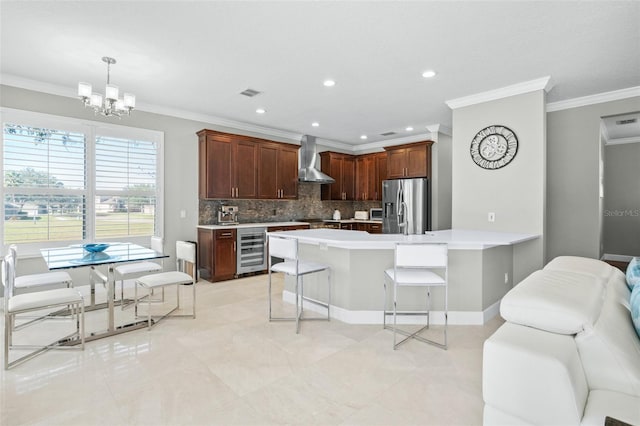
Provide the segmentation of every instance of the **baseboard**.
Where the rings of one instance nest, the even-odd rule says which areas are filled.
[[[605,260],[624,262],[630,262],[633,258],[634,256],[612,254],[609,254],[605,253],[601,259],[607,261]]]
[[[499,308],[500,302],[498,301],[483,311],[448,311],[448,324],[453,325],[482,325],[499,314]],[[362,310],[354,311],[331,305],[331,317],[343,322],[350,324],[382,324],[382,320],[383,314],[382,310]],[[397,321],[400,324],[418,324],[426,322],[426,316],[422,315],[413,315],[409,316],[398,316]],[[431,311],[431,324],[440,325],[444,324],[444,311]],[[326,315],[326,310],[318,305],[304,301],[304,309]],[[285,290],[283,293],[283,301],[291,304],[295,304],[295,293]],[[388,322],[392,317],[387,317]]]

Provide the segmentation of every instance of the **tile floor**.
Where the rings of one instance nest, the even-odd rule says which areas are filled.
[[[301,333],[296,335],[291,322],[269,323],[266,319],[266,275],[232,281],[213,284],[203,281],[198,284],[197,319],[167,319],[149,331],[143,329],[87,343],[85,351],[50,351],[1,374],[0,425],[7,425],[300,425],[480,425],[482,421],[481,370],[483,341],[502,324],[498,317],[484,326],[449,326],[449,350],[445,351],[416,341],[407,342],[394,352],[391,348],[391,332],[378,326],[345,324],[338,321],[302,323]],[[104,319],[104,313],[94,312],[86,315],[89,329]],[[291,311],[275,296],[275,309]],[[273,294],[282,290],[282,280],[278,279]],[[118,314],[131,315],[131,308]],[[51,327],[64,327],[57,320]]]

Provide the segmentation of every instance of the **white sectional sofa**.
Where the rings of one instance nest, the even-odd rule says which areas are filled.
[[[500,311],[506,322],[484,344],[483,375],[484,425],[604,425],[605,417],[640,426],[640,340],[634,328],[629,309],[629,292],[623,272],[603,262],[593,259],[565,256],[554,259],[541,270],[535,272],[512,289],[502,300]]]

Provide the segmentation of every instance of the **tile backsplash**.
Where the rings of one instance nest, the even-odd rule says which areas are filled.
[[[321,184],[313,183],[298,183],[298,200],[242,200],[238,199],[220,200],[199,200],[199,225],[212,225],[217,224],[217,213],[222,205],[237,205],[239,210],[238,219],[239,223],[289,221],[301,219],[330,219],[337,208],[341,213],[341,218],[353,218],[355,210],[367,210],[381,206],[381,201],[321,201]]]

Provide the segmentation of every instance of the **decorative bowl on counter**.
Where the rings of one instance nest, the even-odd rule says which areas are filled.
[[[91,253],[97,253],[101,252],[105,250],[109,247],[109,244],[105,243],[90,243],[86,244],[83,244],[83,249]]]

